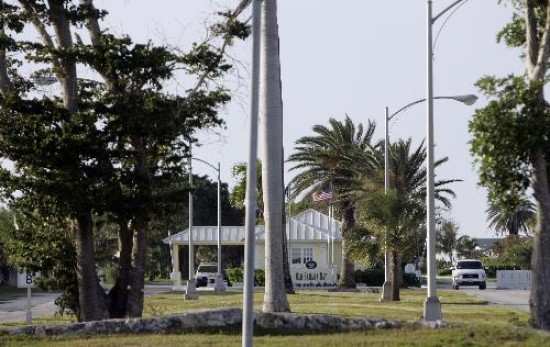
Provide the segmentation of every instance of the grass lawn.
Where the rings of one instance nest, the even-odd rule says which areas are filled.
[[[434,329],[409,327],[397,330],[372,330],[352,332],[326,332],[313,334],[307,331],[297,334],[276,333],[257,329],[254,336],[254,344],[258,346],[396,346],[550,346],[550,336],[534,332],[528,329],[529,314],[516,309],[494,306],[461,292],[441,290],[438,293],[442,306],[442,313],[445,321],[454,324],[453,328]],[[379,302],[380,294],[366,293],[350,293],[319,291],[300,291],[296,294],[288,296],[292,311],[296,313],[314,313],[350,316],[372,316],[383,317],[389,320],[411,321],[418,320],[422,315],[425,291],[415,290],[402,290],[401,301],[394,303],[383,303]],[[240,326],[230,329],[188,332],[181,334],[165,334],[126,336],[96,336],[19,337],[0,336],[0,346],[179,346],[241,346]],[[153,316],[212,308],[242,307],[242,293],[232,292],[223,293],[201,292],[199,299],[194,301],[183,301],[183,293],[168,293],[146,297],[144,315]],[[261,309],[263,293],[258,291],[255,296],[255,309]],[[44,319],[49,325],[56,320],[53,316]]]

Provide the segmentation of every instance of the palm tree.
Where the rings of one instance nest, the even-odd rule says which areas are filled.
[[[329,118],[329,127],[316,125],[312,128],[316,135],[302,137],[296,141],[295,152],[287,159],[295,165],[290,169],[302,171],[291,180],[294,195],[304,192],[319,191],[326,188],[332,188],[335,206],[342,219],[342,262],[341,275],[338,285],[344,288],[355,288],[355,282],[353,276],[354,266],[351,257],[348,235],[355,226],[355,201],[352,194],[357,185],[359,173],[373,173],[375,168],[373,155],[372,138],[375,128],[375,124],[369,121],[365,129],[362,124],[356,126],[348,116],[342,122]]]
[[[247,169],[247,163],[243,162],[239,162],[231,167],[232,177],[238,181],[230,193],[230,201],[232,206],[239,209],[244,209],[245,205]],[[264,208],[263,201],[262,176],[261,172],[262,170],[262,163],[259,158],[257,161],[257,189],[256,193],[257,201],[257,214],[264,216],[263,213]]]
[[[469,258],[473,257],[476,249],[479,246],[476,240],[471,238],[467,235],[462,235],[464,236],[459,237],[457,241],[455,249],[459,258]]]
[[[362,209],[358,213],[362,224],[379,235],[377,241],[386,243],[392,255],[392,300],[399,300],[399,271],[401,258],[405,252],[417,244],[418,231],[425,219],[425,198],[426,168],[424,164],[426,159],[426,149],[423,142],[414,151],[411,146],[412,141],[410,138],[406,140],[400,140],[389,146],[390,177],[391,187],[390,192],[383,192],[384,162],[383,146],[379,143],[375,148],[375,161],[377,173],[374,177],[372,174],[365,175],[356,188],[356,199],[360,201]],[[450,207],[450,196],[454,198],[455,194],[447,185],[460,180],[451,179],[435,181],[435,198],[446,207]],[[449,158],[445,158],[435,161],[436,168],[446,162]]]
[[[426,193],[426,171],[425,162],[427,154],[424,141],[414,150],[412,150],[412,138],[402,139],[389,145],[390,179],[390,185],[394,188],[401,194],[412,194],[414,198],[425,199]],[[459,179],[447,179],[434,181],[434,187],[435,199],[446,208],[451,208],[451,203],[450,198],[457,197],[453,190],[448,187],[450,183],[463,181]],[[384,171],[384,152],[381,150],[376,152],[376,161],[379,173]],[[437,168],[448,161],[449,157],[445,157],[435,161],[434,167]],[[376,148],[383,148],[380,143]]]
[[[280,74],[279,41],[277,18],[277,0],[264,0],[262,6],[261,17],[261,37],[262,47],[260,55],[260,110],[261,126],[260,131],[263,141],[262,166],[265,231],[265,288],[263,312],[284,312],[291,310],[286,296],[283,265],[283,235],[285,231],[283,223],[283,196],[284,190],[283,167],[283,124],[282,91]]]
[[[449,255],[449,259],[451,264],[453,263],[453,252],[455,248],[457,243],[458,225],[453,221],[445,220],[442,224],[440,229],[437,234],[437,242],[438,250]]]
[[[503,204],[504,203],[491,202],[486,211],[487,215],[487,220],[489,223],[489,227],[494,229],[497,233],[504,235],[514,235],[519,236],[520,231],[528,235],[534,229],[536,222],[536,208],[533,202],[524,197],[513,197],[509,203]]]

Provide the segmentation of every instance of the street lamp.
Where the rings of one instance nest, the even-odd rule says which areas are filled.
[[[188,260],[189,264],[188,266],[189,272],[188,279],[185,296],[184,296],[186,300],[193,300],[198,299],[198,294],[196,290],[196,281],[194,277],[194,254],[193,237],[192,233],[193,229],[193,195],[191,189],[193,184],[192,169],[192,160],[191,156],[188,157],[189,179],[188,207],[188,217],[189,231],[188,235],[189,255]],[[189,150],[191,154],[191,145]]]
[[[427,186],[426,198],[427,208],[427,267],[428,283],[427,297],[424,306],[424,321],[434,321],[441,320],[441,306],[436,291],[436,249],[435,245],[436,241],[435,228],[434,171],[434,153],[433,98],[433,50],[432,29],[433,23],[445,13],[463,1],[464,0],[456,0],[435,16],[432,15],[432,0],[427,0],[427,99]]]
[[[192,157],[193,160],[196,160],[205,164],[217,171],[217,259],[217,263],[218,269],[215,287],[213,291],[220,292],[225,292],[226,289],[222,273],[221,250],[221,190],[220,167],[220,162],[216,167],[208,162],[198,158]]]
[[[410,103],[402,107],[390,115],[389,112],[388,107],[385,108],[385,126],[384,161],[384,188],[386,193],[388,192],[390,185],[390,179],[389,175],[390,171],[389,156],[389,121],[402,112],[412,106],[426,101],[428,99],[424,98]],[[392,287],[390,267],[390,254],[387,245],[387,241],[385,241],[385,281],[383,285],[381,301],[391,301],[391,287]],[[470,94],[465,95],[432,97],[435,99],[445,99],[454,100],[471,106],[478,99],[476,95]]]

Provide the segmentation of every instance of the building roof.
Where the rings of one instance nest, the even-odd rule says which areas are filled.
[[[341,223],[334,219],[315,210],[309,209],[290,218],[287,224],[287,237],[290,242],[303,241],[322,241],[327,242],[329,239],[337,241],[341,240]],[[196,244],[217,244],[218,236],[218,226],[193,226],[193,242]],[[245,226],[221,226],[221,244],[243,244],[245,235]],[[189,228],[163,239],[164,244],[188,244],[188,234]],[[255,236],[256,242],[263,242],[265,239],[265,225],[256,225]]]

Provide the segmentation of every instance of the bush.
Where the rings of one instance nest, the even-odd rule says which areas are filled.
[[[254,274],[254,285],[257,286],[265,286],[265,273],[263,269],[255,269]]]
[[[227,268],[226,271],[227,276],[230,282],[234,283],[239,281],[240,283],[244,282],[244,268]],[[265,286],[265,271],[262,269],[254,269],[254,286]]]
[[[227,268],[226,271],[227,276],[230,282],[234,283],[237,282],[243,282],[244,275],[244,271],[243,268]]]
[[[356,283],[364,283],[368,286],[382,286],[384,282],[385,278],[384,273],[384,269],[368,269],[364,270],[354,270],[354,278]]]
[[[449,268],[443,268],[445,269],[441,269],[438,271],[438,275],[441,276],[450,276],[452,274],[452,270]]]
[[[413,273],[405,273],[403,274],[403,278],[404,286],[407,287],[421,287],[421,279],[418,277]]]

